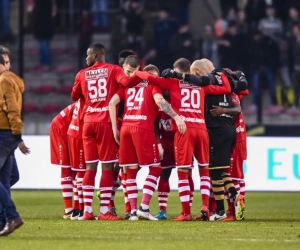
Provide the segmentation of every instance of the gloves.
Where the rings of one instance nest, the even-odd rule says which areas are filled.
[[[164,156],[164,150],[160,142],[158,145],[159,152],[160,160],[163,160]]]
[[[168,77],[173,78],[182,79],[182,73],[179,73],[171,69],[166,69],[164,70],[163,70],[161,75],[163,78],[167,78]]]
[[[245,77],[245,75],[242,71],[236,70],[238,71],[233,71],[232,74],[239,80],[241,80],[242,77]]]

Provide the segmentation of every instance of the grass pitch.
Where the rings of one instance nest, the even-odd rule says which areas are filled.
[[[200,222],[196,221],[188,222],[158,221],[117,221],[113,222],[105,221],[66,221],[62,219],[63,211],[62,199],[60,191],[12,191],[12,196],[25,223],[22,227],[9,236],[0,238],[0,250],[93,250],[99,249],[104,250],[129,250],[140,249],[144,250],[177,249],[181,250],[198,249],[230,250],[237,249],[255,249],[259,250],[270,249],[274,250],[279,249],[300,249],[300,193],[247,193],[246,202],[246,220],[239,222]],[[178,215],[181,210],[177,192],[171,192],[169,199],[168,213],[170,218]],[[199,191],[195,195],[192,211],[194,216],[199,215],[200,203],[200,196]],[[117,192],[116,203],[119,214],[123,214],[123,197],[121,192]],[[151,208],[153,215],[158,211],[157,194],[152,199]],[[94,198],[94,213],[98,215],[98,200]]]

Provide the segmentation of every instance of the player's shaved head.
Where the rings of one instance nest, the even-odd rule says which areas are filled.
[[[146,66],[145,66],[143,70],[143,71],[147,72],[151,72],[153,74],[157,76],[159,76],[160,73],[159,70],[155,65],[150,64]]]
[[[197,75],[202,75],[208,73],[209,73],[215,69],[215,68],[213,64],[210,60],[204,58],[204,59],[194,61],[191,66],[191,73]]]
[[[105,60],[105,49],[104,45],[103,45],[99,43],[95,43],[91,45],[90,45],[87,51],[87,56],[86,61],[88,66],[91,66],[97,62],[104,62]]]
[[[190,71],[190,61],[184,58],[181,58],[174,62],[173,67],[176,72],[183,73],[189,73]]]
[[[139,70],[140,65],[140,61],[138,57],[134,55],[131,55],[126,57],[123,65],[124,73],[129,77],[131,77],[135,71]]]
[[[135,55],[134,51],[133,51],[129,49],[125,49],[127,50],[122,50],[119,54],[118,56],[119,60],[119,65],[121,66],[123,65],[126,58],[127,57],[131,55]]]

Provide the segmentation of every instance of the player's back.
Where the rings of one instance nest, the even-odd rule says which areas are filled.
[[[83,110],[85,102],[84,102],[83,98],[80,98],[75,104],[72,117],[69,125],[67,134],[76,138],[81,139],[82,139],[83,121]]]
[[[117,91],[119,87],[118,79],[124,77],[124,73],[120,67],[118,66],[107,63],[98,62],[92,66],[86,69],[81,72],[81,86],[83,94],[85,98],[85,109],[84,122],[110,122],[109,112],[108,109],[109,102],[112,97]]]
[[[63,129],[67,131],[67,129],[72,118],[73,111],[75,106],[75,103],[69,105],[65,108],[56,116],[54,118],[51,123],[55,124],[56,125],[61,129]]]
[[[141,127],[153,131],[154,127],[154,120],[158,114],[158,109],[154,101],[153,96],[157,93],[161,93],[161,89],[158,87],[149,83],[148,81],[143,80],[139,84],[132,88],[124,88],[124,94],[123,99],[124,97],[125,108],[123,120],[123,126],[132,126]]]
[[[205,106],[204,107],[205,94],[204,90],[200,87],[195,86],[191,86],[190,84],[180,80],[173,79],[172,87],[170,91],[172,108],[178,113],[186,124],[187,127],[193,127],[197,128],[206,129],[205,124],[204,114],[204,110]],[[172,128],[174,131],[177,127],[174,120],[172,118]]]

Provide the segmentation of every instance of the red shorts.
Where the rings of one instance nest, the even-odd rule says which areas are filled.
[[[138,165],[141,167],[147,167],[156,165],[160,165],[159,157],[159,153],[157,143],[154,132],[138,127],[125,126],[123,125],[120,132],[120,148],[119,152],[120,156],[120,161],[119,159],[120,166],[127,166]]]
[[[83,146],[84,152],[85,162],[88,163],[98,162],[99,160],[103,163],[110,163],[118,161],[118,146],[114,138],[111,125],[110,123],[84,123],[83,130]]]
[[[76,138],[72,136],[69,135],[67,136],[68,140],[69,149],[70,161],[72,170],[77,171],[84,171],[86,170],[86,166],[84,157],[83,144],[83,140]]]
[[[186,132],[182,135],[176,130],[174,142],[175,146],[175,154],[176,166],[179,168],[191,168],[193,167],[191,163],[194,155],[197,161],[199,166],[207,166],[209,163],[209,139],[207,131],[205,129],[191,128],[187,128]]]
[[[51,123],[49,132],[50,134],[50,146],[51,164],[66,168],[70,168],[70,161],[68,148],[67,137],[67,131],[65,131],[56,126],[55,124]]]
[[[161,160],[161,167],[164,168],[174,168],[175,166],[175,162],[174,145],[174,139],[172,138],[170,139],[161,139],[161,143],[164,150],[164,158],[165,159]]]
[[[244,178],[243,169],[243,162],[245,159],[245,145],[244,141],[238,141],[240,142],[236,142],[231,155],[231,159],[230,174],[232,179],[242,179]]]

